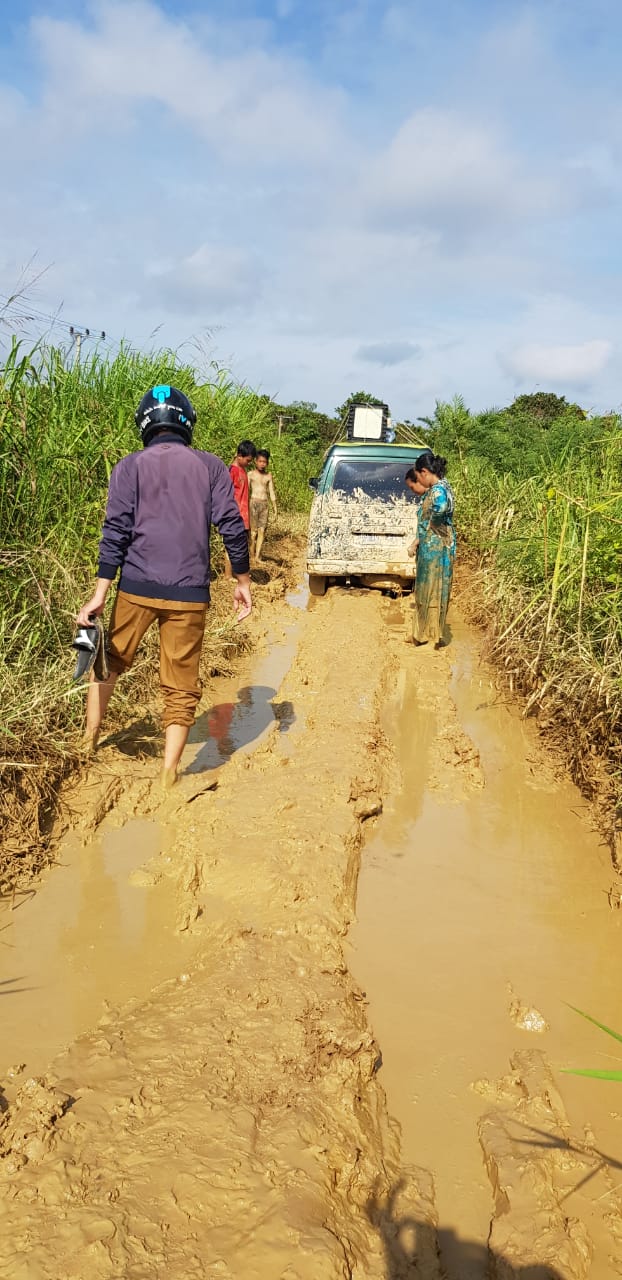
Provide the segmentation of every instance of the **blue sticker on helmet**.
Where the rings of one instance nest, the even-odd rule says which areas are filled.
[[[160,404],[164,404],[165,400],[169,398],[171,390],[170,385],[163,385],[165,384],[153,387],[152,394],[156,400],[157,399]]]

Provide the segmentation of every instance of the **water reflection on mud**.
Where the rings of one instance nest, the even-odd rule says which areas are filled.
[[[116,1003],[144,995],[158,982],[178,972],[191,951],[191,943],[177,932],[177,909],[167,881],[139,883],[134,874],[160,854],[164,835],[158,822],[134,817],[119,831],[104,821],[93,841],[85,845],[70,834],[59,849],[58,864],[46,874],[36,891],[5,907],[0,923],[2,933],[0,989],[5,1015],[1,1058],[5,1066],[15,1059],[26,1062],[29,1070],[39,1071],[54,1053],[100,1019],[105,1001]],[[201,715],[192,730],[184,758],[185,771],[192,774],[221,768],[236,751],[251,750],[276,721],[280,732],[287,732],[297,719],[293,703],[275,701],[279,687],[292,662],[296,646],[296,628],[292,626],[264,657],[251,661],[246,668],[246,678],[219,679],[214,705]],[[149,722],[139,722],[114,739],[117,749],[132,755],[161,752],[161,739],[148,735]]]
[[[27,901],[18,899],[12,911],[7,903],[1,918],[6,946],[2,953],[5,971],[11,967],[0,988],[0,993],[8,997],[3,1006],[2,1069],[15,1060],[26,1063],[30,1073],[40,1071],[53,1054],[100,1018],[106,1000],[120,1001],[144,994],[186,960],[189,946],[175,934],[175,905],[165,883],[141,891],[131,882],[131,873],[160,851],[162,834],[158,823],[138,818],[119,831],[103,824],[95,840],[85,846],[75,837],[68,837],[61,850],[61,861],[49,871],[37,893]]]
[[[255,685],[239,688],[236,700],[220,703],[209,709],[196,720],[189,737],[189,743],[202,743],[186,773],[194,773],[217,768],[241,748],[247,746],[258,739],[270,725],[277,721],[280,732],[286,732],[296,719],[292,703],[273,703],[277,691],[269,686]]]

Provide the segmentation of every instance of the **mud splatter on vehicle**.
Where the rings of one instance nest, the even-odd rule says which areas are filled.
[[[341,580],[354,577],[366,585],[401,587],[412,582],[415,575],[415,558],[408,553],[417,533],[417,505],[405,487],[405,475],[422,450],[416,447],[381,443],[375,444],[341,443],[328,450],[320,477],[312,483],[316,491],[310,518],[307,557],[307,569],[313,594],[323,594],[329,578]]]

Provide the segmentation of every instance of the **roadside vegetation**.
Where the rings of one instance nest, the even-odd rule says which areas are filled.
[[[215,363],[198,372],[167,350],[144,356],[124,349],[112,360],[96,355],[77,364],[59,349],[40,347],[28,350],[15,339],[0,369],[0,825],[0,892],[46,860],[48,830],[60,780],[78,759],[84,690],[71,688],[73,622],[78,606],[91,591],[108,480],[114,463],[139,445],[133,422],[135,408],[146,388],[157,383],[173,383],[189,394],[199,413],[194,442],[230,461],[241,438],[249,438],[271,451],[280,504],[284,511],[304,511],[309,505],[308,477],[316,473],[330,428],[312,404],[282,407],[235,381]],[[205,672],[225,669],[232,654],[249,642],[230,620],[227,594],[216,595],[205,646]],[[140,660],[113,703],[119,717],[147,713],[152,695],[153,663]],[[217,573],[222,562],[221,539],[214,537],[214,562]],[[279,435],[279,408],[284,418]]]
[[[423,420],[434,449],[449,458],[451,479],[458,495],[458,528],[473,555],[477,571],[471,608],[489,630],[493,654],[506,670],[511,687],[524,695],[526,711],[537,714],[546,736],[563,745],[575,779],[587,795],[597,801],[616,864],[621,859],[622,793],[622,424],[618,415],[594,416],[550,393],[521,396],[509,408],[471,415],[461,399],[437,404],[433,418]]]
[[[123,348],[114,359],[94,355],[77,363],[59,349],[37,345],[32,351],[15,339],[0,369],[0,745],[0,890],[46,858],[47,832],[61,778],[77,761],[84,690],[71,688],[73,618],[92,583],[108,478],[118,459],[139,445],[132,422],[135,407],[147,386],[170,381],[190,395],[199,413],[195,442],[229,461],[244,436],[270,449],[281,509],[304,513],[310,506],[309,476],[318,474],[323,452],[337,436],[349,399],[330,418],[307,401],[284,405],[237,382],[213,361],[198,370],[169,350],[143,355]],[[458,497],[458,529],[471,553],[475,576],[471,612],[488,628],[493,654],[550,739],[563,744],[575,779],[587,795],[598,800],[614,856],[618,858],[622,815],[622,424],[618,415],[592,416],[557,395],[520,396],[510,407],[472,415],[461,399],[437,404],[434,416],[410,424],[447,458]],[[232,654],[247,642],[230,621],[226,596],[216,592],[205,650],[205,673],[226,669]],[[153,698],[153,668],[148,647],[113,703],[120,723],[130,709],[148,718]],[[214,571],[221,568],[221,543],[214,538]],[[368,392],[357,392],[354,399],[374,400]]]

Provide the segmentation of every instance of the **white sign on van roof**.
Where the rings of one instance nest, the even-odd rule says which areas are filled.
[[[383,406],[359,405],[354,409],[354,419],[351,429],[351,437],[355,439],[368,440],[378,440],[382,439],[383,415]]]

